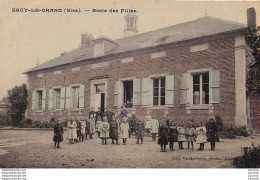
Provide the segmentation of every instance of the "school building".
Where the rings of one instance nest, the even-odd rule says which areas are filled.
[[[106,107],[110,108],[117,113],[125,103],[132,102],[133,106],[130,110],[135,112],[137,117],[143,119],[148,112],[156,115],[161,120],[166,114],[170,120],[187,122],[188,118],[196,122],[206,122],[209,117],[218,115],[222,118],[225,125],[252,126],[252,121],[250,117],[250,99],[246,87],[246,80],[247,66],[253,59],[246,37],[256,25],[256,14],[254,8],[249,8],[247,12],[247,25],[241,24],[207,16],[195,20],[140,34],[137,29],[138,16],[134,14],[125,15],[125,37],[115,40],[102,36],[95,38],[85,33],[81,35],[81,47],[71,51],[63,53],[59,56],[35,67],[24,73],[29,77],[27,83],[29,93],[28,102],[27,117],[35,121],[48,121],[53,117],[64,121],[74,117],[88,116],[91,107],[104,109]]]

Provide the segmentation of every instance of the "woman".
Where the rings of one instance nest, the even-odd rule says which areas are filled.
[[[96,127],[95,126],[95,119],[93,114],[90,114],[90,118],[88,119],[89,127],[89,138],[92,139],[93,139],[93,135],[95,132]],[[99,127],[100,125],[100,123],[102,122],[98,122]]]
[[[59,144],[62,140],[63,142],[63,127],[60,120],[59,119],[57,123],[54,127],[54,135],[53,139],[54,143],[54,148],[60,148]]]
[[[168,127],[166,126],[165,125],[164,121],[160,127],[159,132],[159,142],[161,146],[161,152],[166,152],[166,146],[168,143],[168,135],[169,137]]]
[[[107,118],[105,115],[103,118],[103,122],[101,124],[101,132],[100,137],[102,140],[102,144],[107,144],[107,140],[109,137],[109,132],[110,126],[108,122],[107,123]]]
[[[179,124],[178,128],[177,126],[178,136],[178,141],[179,149],[184,149],[183,146],[183,142],[185,142],[186,141],[185,136],[185,129],[183,127],[182,120]]]
[[[199,123],[197,129],[196,127],[197,136],[196,143],[199,144],[200,144],[200,148],[196,150],[204,150],[204,144],[207,143],[206,131],[206,127],[202,125],[204,124],[202,123],[203,122]]]
[[[118,136],[118,124],[114,115],[112,115],[112,121],[110,123],[110,136],[112,137],[110,137],[112,140],[112,144],[114,144],[114,140],[116,140],[116,144],[119,145],[118,140],[119,139]]]
[[[123,121],[120,126],[120,127],[122,134],[121,133],[123,141],[123,145],[126,145],[126,140],[128,137],[128,133],[130,129],[129,125],[127,121],[127,118],[125,117],[123,117]]]
[[[77,124],[72,118],[68,123],[67,125],[68,129],[68,134],[69,144],[74,144],[74,140],[77,138],[77,134],[76,130]]]
[[[136,136],[137,140],[136,144],[139,144],[139,139],[141,139],[141,144],[143,144],[144,130],[144,123],[139,119],[137,119],[136,128],[135,127],[136,131]]]
[[[170,151],[175,151],[174,148],[174,142],[178,142],[178,133],[177,128],[173,122],[172,121],[169,125],[169,137],[170,147]]]

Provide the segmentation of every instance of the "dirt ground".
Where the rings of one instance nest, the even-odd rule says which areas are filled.
[[[167,146],[167,152],[160,152],[160,146],[149,137],[144,137],[144,144],[136,144],[136,140],[134,136],[127,140],[127,145],[122,145],[122,139],[120,139],[120,145],[112,145],[110,138],[108,141],[108,145],[102,145],[100,140],[95,134],[94,139],[70,145],[67,140],[63,141],[60,149],[54,149],[52,139],[53,135],[53,131],[48,131],[32,130],[28,131],[24,130],[0,130],[0,168],[232,168],[232,158],[242,154],[241,147],[250,146],[253,141],[258,146],[260,142],[260,136],[252,137],[241,137],[232,140],[228,139],[221,139],[221,142],[216,144],[216,151],[209,151],[209,143],[205,144],[205,151],[197,151],[198,146],[196,143],[194,149],[187,149],[186,143],[184,143],[184,149],[180,151],[177,147],[177,143],[174,144],[176,151],[169,151],[169,146]]]

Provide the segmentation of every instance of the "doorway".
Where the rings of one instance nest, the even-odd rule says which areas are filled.
[[[103,113],[107,105],[107,79],[99,79],[97,80],[92,80],[91,83],[91,88],[90,107],[93,107],[95,112],[96,111],[97,111],[100,106],[100,108]]]

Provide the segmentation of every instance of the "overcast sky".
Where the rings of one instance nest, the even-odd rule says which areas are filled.
[[[127,13],[95,13],[86,11],[81,13],[60,13],[12,12],[12,8],[62,8],[60,9],[69,8],[85,10],[100,9],[131,9],[136,9],[139,17],[138,22],[138,29],[140,33],[149,31],[196,19],[205,16],[205,10],[207,11],[207,15],[244,24],[246,24],[246,9],[250,7],[255,7],[257,18],[257,25],[260,26],[260,2],[246,1],[248,2],[224,2],[187,2],[164,0],[90,0],[14,0],[0,0],[0,64],[1,70],[0,77],[1,81],[0,88],[0,99],[7,95],[7,90],[26,82],[26,76],[22,73],[31,68],[37,65],[37,56],[40,64],[60,55],[62,52],[72,50],[78,47],[80,42],[80,34],[87,32],[95,37],[104,35],[112,39],[123,37],[124,23],[124,16]]]

